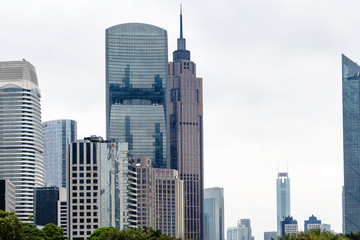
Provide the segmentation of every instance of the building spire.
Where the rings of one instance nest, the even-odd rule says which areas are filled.
[[[182,21],[182,4],[180,4],[180,38],[183,38],[183,34]]]
[[[174,62],[178,61],[179,60],[190,60],[190,53],[187,49],[186,51],[186,40],[187,39],[183,38],[183,31],[182,12],[182,4],[180,4],[180,36],[177,40],[177,49],[178,50],[174,51],[173,58]]]

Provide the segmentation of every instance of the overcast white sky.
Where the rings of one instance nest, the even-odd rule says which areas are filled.
[[[291,213],[299,222],[299,227],[303,230],[303,221],[313,214],[325,223],[329,223],[335,231],[341,232],[341,197],[343,181],[341,85],[341,52],[355,61],[360,59],[359,0],[223,0],[183,0],[184,35],[193,60],[197,63],[197,75],[203,78],[204,93],[205,157],[205,187],[222,186],[225,190],[225,227],[235,226],[239,218],[251,218],[255,239],[263,239],[263,231],[276,231],[276,188],[275,181],[278,169],[286,170],[288,164],[291,181]],[[14,0],[0,2],[0,61],[26,59],[36,67],[42,94],[43,121],[67,118],[78,121],[78,138],[93,134],[105,136],[105,29],[116,24],[131,22],[149,23],[168,30],[169,54],[170,61],[179,33],[179,0],[124,0],[120,1],[60,0]]]

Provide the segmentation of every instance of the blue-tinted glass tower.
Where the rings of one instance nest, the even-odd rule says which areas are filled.
[[[165,168],[168,166],[167,161],[167,130],[166,107],[167,99],[168,63],[167,31],[152,25],[136,23],[119,24],[106,30],[106,130],[108,139],[115,141],[128,143],[130,157],[147,157],[151,158],[153,167],[158,168]]]
[[[360,88],[359,66],[354,62],[342,54],[342,82],[343,104],[343,140],[344,162],[344,178],[343,201],[343,226],[344,233],[357,232],[360,230],[360,163],[359,159],[360,153],[360,103],[359,86]]]
[[[54,186],[66,188],[66,145],[76,140],[77,138],[77,125],[76,121],[72,120],[53,120],[42,123],[43,129],[44,155],[44,169],[45,186],[49,187]]]
[[[281,232],[281,222],[286,218],[284,217],[290,216],[290,180],[288,177],[288,173],[286,172],[280,172],[276,181],[277,187],[277,228],[278,236],[280,236]]]

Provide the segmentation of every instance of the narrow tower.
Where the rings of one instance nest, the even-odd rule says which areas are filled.
[[[286,172],[278,172],[278,177],[276,181],[277,189],[277,232],[279,237],[281,234],[281,223],[285,218],[290,216],[290,180],[288,177],[288,173]]]
[[[204,194],[203,183],[203,113],[202,90],[202,78],[196,78],[196,64],[190,60],[190,51],[186,50],[186,42],[183,37],[182,18],[182,8],[180,11],[180,37],[177,41],[177,50],[173,52],[173,62],[169,62],[169,96],[170,100],[169,107],[170,135],[170,167],[179,171],[180,177],[184,182],[185,238],[203,239],[203,220],[204,216],[203,203]]]

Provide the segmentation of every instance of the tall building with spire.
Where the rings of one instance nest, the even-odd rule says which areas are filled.
[[[290,216],[290,180],[287,172],[278,172],[278,177],[276,181],[277,195],[277,231],[279,237],[281,234],[281,223],[285,218]]]
[[[344,177],[343,200],[343,233],[358,232],[360,229],[360,163],[359,159],[360,153],[360,95],[359,91],[360,85],[360,72],[359,74],[360,66],[348,58],[344,55],[342,55],[342,86],[343,120],[343,143],[344,165]]]
[[[169,96],[170,100],[169,107],[170,135],[169,143],[170,147],[170,168],[178,170],[181,178],[184,182],[185,237],[188,238],[203,239],[204,235],[204,225],[203,221],[204,217],[203,203],[204,199],[203,172],[203,107],[202,84],[202,79],[196,76],[196,64],[190,60],[190,51],[186,50],[186,41],[183,37],[182,16],[182,8],[180,11],[180,37],[177,41],[177,49],[173,53],[173,62],[169,62]]]

